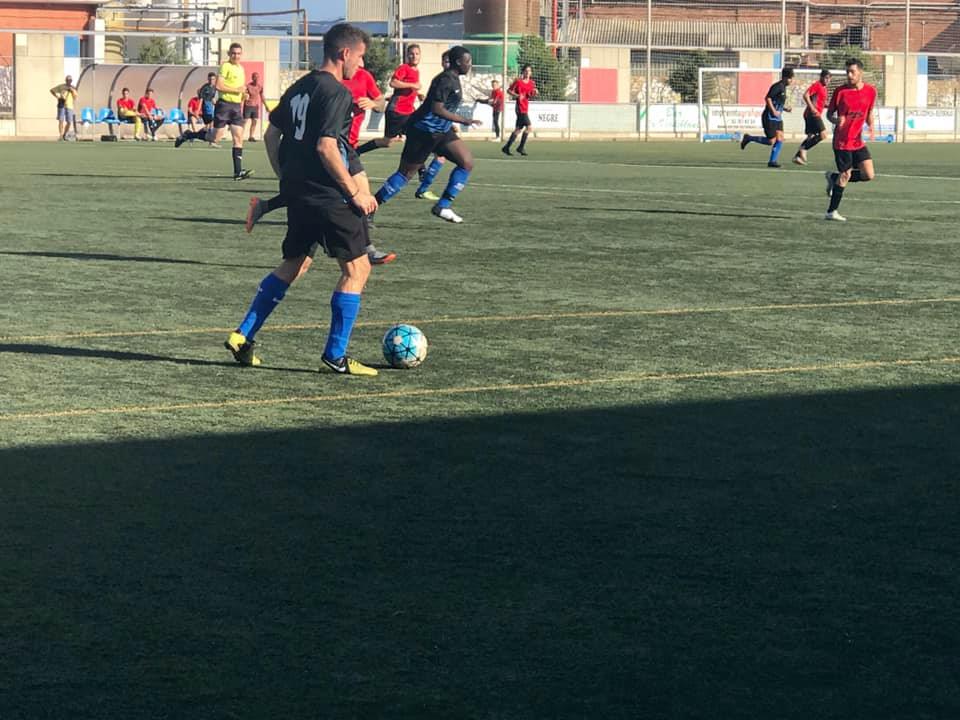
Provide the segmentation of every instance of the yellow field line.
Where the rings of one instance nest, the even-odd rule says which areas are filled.
[[[241,407],[258,407],[291,404],[309,404],[329,402],[350,402],[386,399],[447,396],[479,393],[510,392],[549,389],[560,389],[607,384],[622,384],[736,378],[836,371],[849,371],[949,364],[960,364],[960,355],[929,359],[899,359],[883,361],[865,361],[766,368],[747,368],[697,372],[628,374],[605,378],[560,380],[534,383],[488,385],[427,389],[412,389],[376,392],[340,393],[324,395],[214,401],[159,405],[146,405],[5,414],[0,416],[0,421],[9,421],[93,416],[112,414],[130,414]]]
[[[736,313],[892,306],[905,306],[960,303],[960,295],[936,298],[854,300],[829,302],[674,308],[646,310],[612,310],[526,314],[427,318],[406,321],[420,325],[494,323],[501,322],[547,321],[566,319],[578,319],[657,316],[674,316],[704,314]],[[184,335],[194,334],[227,333],[235,329],[226,327],[204,327],[198,328],[89,332],[16,336],[0,336],[0,342],[30,342],[34,341]],[[328,322],[303,324],[281,324],[268,326],[268,331],[273,332],[325,329],[329,326]],[[356,327],[386,326],[392,321],[368,320],[357,322]]]

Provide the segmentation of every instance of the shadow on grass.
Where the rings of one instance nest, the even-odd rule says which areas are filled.
[[[206,224],[233,225],[245,226],[245,218],[235,219],[205,217],[197,217],[170,216],[166,217],[153,217],[149,219],[160,220],[166,222],[180,222]],[[270,225],[286,227],[286,221],[268,220],[259,220],[256,225]]]
[[[236,367],[235,361],[214,361],[195,358],[184,358],[157,354],[89,348],[59,346],[29,343],[0,343],[0,354],[5,353],[105,359],[123,361],[152,362],[162,362],[182,365]],[[319,369],[299,368],[265,365],[256,367],[255,372],[274,371],[316,374]],[[393,369],[386,365],[385,369]]]
[[[0,717],[57,717],[590,718],[944,718],[960,716],[960,577],[957,572],[960,540],[960,386],[933,387],[419,421],[406,417],[403,399],[378,401],[395,407],[398,422],[52,446],[0,451],[1,578]],[[275,409],[248,408],[269,424]],[[225,411],[209,416],[207,426],[230,421]]]
[[[108,253],[33,251],[0,251],[0,255],[5,255],[27,257],[36,257],[90,261],[144,262],[149,263],[195,265],[219,267],[269,270],[274,269],[270,266],[230,263],[220,263],[185,259],[143,256],[131,256]]]
[[[558,206],[558,209],[582,212],[625,213],[681,215],[686,215],[710,217],[726,217],[742,219],[751,218],[783,220],[782,216],[768,214],[686,210],[665,208],[635,208],[613,207],[582,207]]]

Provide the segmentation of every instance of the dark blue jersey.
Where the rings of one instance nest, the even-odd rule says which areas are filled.
[[[432,81],[425,99],[409,120],[409,124],[419,129],[432,134],[439,134],[446,133],[453,124],[451,120],[437,116],[432,112],[434,102],[440,102],[447,111],[456,114],[462,100],[462,94],[459,72],[451,69],[436,76]]]
[[[782,112],[786,102],[788,84],[786,80],[781,80],[771,85],[764,99],[770,99],[777,112]],[[770,120],[778,121],[782,119],[770,113],[769,107],[765,107],[764,116]]]

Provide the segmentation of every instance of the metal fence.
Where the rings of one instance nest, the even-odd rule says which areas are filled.
[[[478,27],[464,15],[461,35],[440,38],[390,37],[386,62],[394,66],[408,43],[417,42],[423,49],[421,75],[426,81],[440,69],[440,53],[454,44],[465,44],[474,56],[474,72],[465,82],[467,100],[485,99],[494,78],[507,87],[523,63],[530,63],[540,92],[536,106],[545,110],[537,131],[575,137],[586,133],[633,134],[643,137],[690,135],[689,128],[679,123],[668,129],[649,120],[669,105],[674,118],[685,114],[684,106],[697,103],[697,76],[700,67],[742,69],[793,66],[842,68],[844,59],[853,54],[864,60],[870,80],[878,87],[880,104],[893,114],[896,138],[953,140],[960,118],[960,2],[833,4],[779,0],[650,0],[646,2],[557,1],[558,14],[542,17],[539,35],[511,25],[510,0],[500,0],[499,26]],[[217,65],[227,42],[239,38],[248,48],[244,59],[265,69],[266,96],[277,96],[319,56],[323,37],[194,34],[188,37],[112,30],[101,32],[60,33],[0,29],[0,117],[16,117],[18,135],[29,120],[47,112],[34,96],[15,97],[15,89],[54,83],[67,71],[84,78],[94,105],[116,101],[106,82],[108,66]],[[729,81],[718,84],[728,96],[704,98],[704,102],[747,103],[735,71]],[[186,84],[164,102],[185,104]],[[23,73],[32,78],[27,82],[16,82]],[[166,70],[154,77],[172,79]],[[128,69],[126,78],[141,77]]]

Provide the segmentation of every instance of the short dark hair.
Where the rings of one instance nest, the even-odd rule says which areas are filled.
[[[228,48],[228,52],[235,50],[233,49],[238,49],[242,50],[242,46],[241,44],[237,42],[232,42]]]
[[[129,88],[127,87],[123,87],[121,91],[122,92],[129,92]]]
[[[532,65],[528,63],[526,64],[525,64],[521,67],[520,71],[521,75],[527,68],[530,68],[532,72]]]
[[[155,91],[154,90],[152,87],[148,87],[147,89],[146,87],[146,93],[150,93]]]
[[[413,49],[420,49],[420,45],[415,43],[406,46],[405,54],[407,52],[408,52]]]
[[[330,28],[324,36],[324,44],[323,55],[325,60],[334,60],[341,50],[354,47],[360,44],[370,46],[370,37],[365,31],[347,23],[340,23]]]
[[[784,67],[781,72],[781,79],[792,79],[794,76],[794,69],[790,67]]]
[[[848,58],[845,63],[845,67],[849,69],[850,67],[855,65],[862,71],[864,68],[863,63],[860,59],[856,58]]]
[[[215,78],[217,77],[217,73],[213,72],[209,72],[207,77],[208,81],[210,78]]]
[[[831,76],[831,71],[828,69],[822,69],[820,72],[820,78],[823,79],[827,77]]]
[[[470,54],[469,50],[465,47],[457,45],[451,48],[446,52],[451,66],[456,66],[463,57]]]

